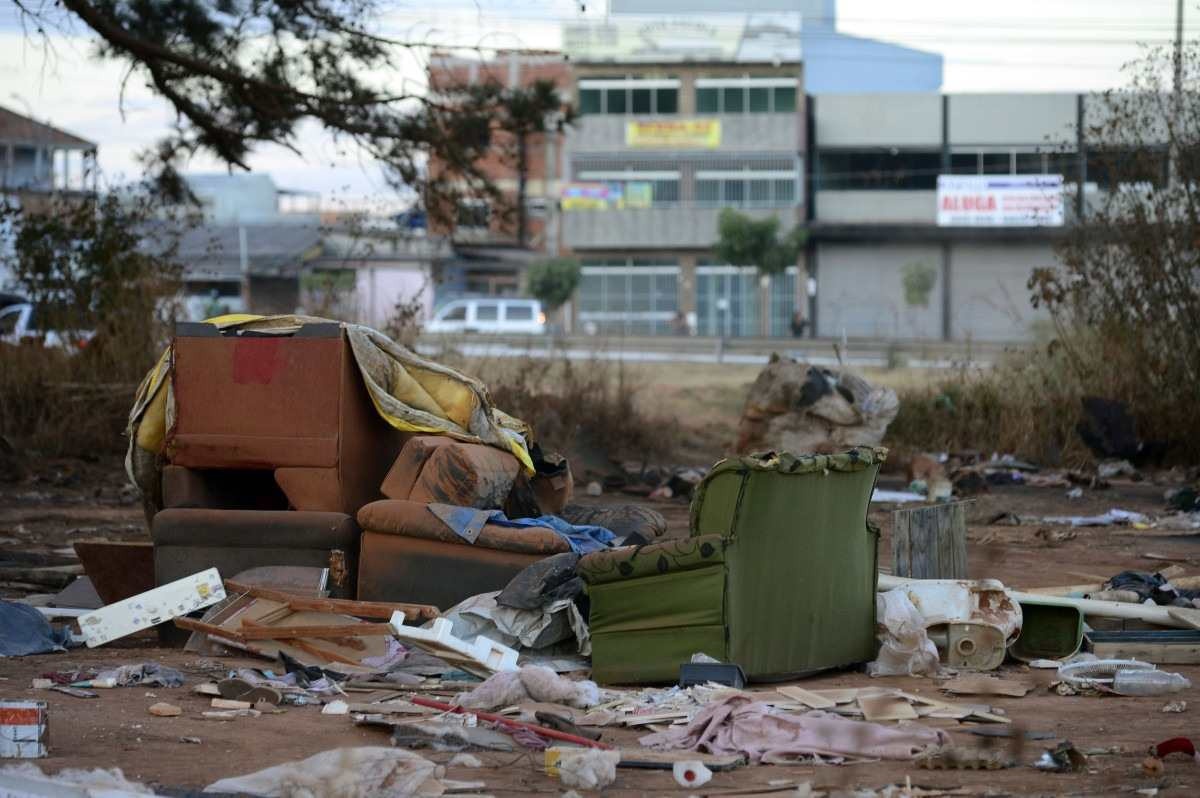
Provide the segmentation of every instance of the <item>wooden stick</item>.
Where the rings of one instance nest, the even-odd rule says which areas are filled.
[[[351,615],[366,618],[390,619],[394,611],[402,611],[410,619],[430,620],[440,616],[440,611],[436,606],[419,604],[356,601],[341,599],[315,599],[303,597],[268,588],[245,585],[231,580],[224,580],[227,591],[285,603],[294,610],[320,611]]]
[[[324,639],[390,635],[392,630],[388,624],[378,623],[347,624],[322,626],[318,625],[304,626],[279,626],[261,625],[244,619],[240,635],[247,640],[277,640],[295,638]]]
[[[544,737],[589,747],[611,750],[612,746],[586,738],[537,725],[513,720],[497,714],[465,709],[459,706],[417,696],[408,699],[412,704],[437,709],[443,712],[462,713],[468,713],[476,715],[480,719],[491,721],[503,726],[524,728]]]
[[[315,657],[321,658],[328,662],[338,662],[351,665],[361,666],[361,661],[348,658],[336,653],[325,650],[299,639],[286,639],[278,642],[291,646],[311,655]]]

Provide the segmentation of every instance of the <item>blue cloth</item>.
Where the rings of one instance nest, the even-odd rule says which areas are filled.
[[[430,504],[430,511],[467,542],[473,544],[486,522],[512,528],[544,527],[550,529],[564,539],[574,553],[583,554],[604,550],[616,538],[615,534],[606,528],[590,525],[573,525],[561,518],[547,515],[535,518],[508,519],[501,510],[485,510],[441,504]]]
[[[33,607],[25,604],[0,600],[0,657],[17,656],[63,651],[69,639],[69,632],[65,627],[57,632],[53,629],[43,614]]]

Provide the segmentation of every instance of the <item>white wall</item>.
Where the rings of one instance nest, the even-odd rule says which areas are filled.
[[[942,138],[941,111],[942,96],[935,93],[897,93],[893,94],[821,95],[815,99],[817,148],[870,146],[927,147],[940,148]]]
[[[1034,336],[1034,324],[1049,318],[1044,310],[1032,308],[1027,282],[1033,269],[1056,264],[1051,244],[1014,244],[957,244],[951,247],[951,300],[952,312],[951,331],[954,339],[992,341],[1026,340]]]
[[[1077,112],[1077,97],[1073,94],[958,94],[949,97],[949,137],[952,145],[997,145],[1006,147],[1021,145],[1052,147],[1069,141],[1074,147]]]
[[[421,315],[422,320],[429,317],[433,309],[433,283],[427,269],[414,265],[364,265],[357,269],[356,298],[359,322],[381,330],[392,316],[396,303],[400,301],[406,302],[418,296],[424,309]]]
[[[823,244],[818,247],[817,328],[819,336],[861,338],[936,339],[942,338],[941,250],[938,245],[850,244]],[[909,306],[904,298],[903,277],[905,267],[914,262],[932,268],[937,276],[926,306]]]
[[[820,222],[881,224],[892,223],[934,224],[937,217],[937,191],[831,190],[816,191],[816,217]]]

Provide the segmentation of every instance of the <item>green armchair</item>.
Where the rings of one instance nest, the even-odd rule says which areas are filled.
[[[760,455],[721,460],[697,487],[691,507],[690,537],[593,553],[582,558],[578,570],[588,586],[594,679],[606,683],[647,683],[676,681],[679,667],[698,652],[740,665],[751,680],[772,681],[871,660],[875,655],[875,594],[877,574],[878,531],[865,522],[868,506],[885,449],[860,447],[834,455]]]

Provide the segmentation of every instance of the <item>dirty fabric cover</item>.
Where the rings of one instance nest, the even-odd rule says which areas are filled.
[[[424,358],[399,345],[378,331],[359,325],[341,322],[374,406],[384,420],[400,431],[446,435],[462,441],[488,444],[513,453],[531,474],[534,467],[528,450],[530,433],[528,426],[494,407],[485,386],[474,378]],[[174,411],[170,388],[172,353],[169,348],[139,386],[129,418],[126,468],[131,480],[146,492],[157,469],[155,458],[162,448],[170,418]],[[297,315],[263,316],[232,314],[206,320],[222,330],[272,331],[282,334],[291,334],[304,324],[337,323],[326,319]]]
[[[573,552],[581,554],[603,550],[616,537],[608,529],[592,526],[575,526],[555,516],[543,516],[536,518],[508,519],[500,510],[483,510],[437,504],[429,506],[429,510],[467,543],[475,543],[486,523],[499,526],[518,529],[533,528],[550,529],[567,543]]]
[[[28,655],[63,651],[69,638],[69,633],[66,627],[56,633],[41,612],[29,605],[6,601],[0,601],[0,657]]]
[[[903,760],[910,759],[923,748],[947,743],[949,738],[944,732],[915,724],[895,727],[844,718],[835,714],[815,711],[801,715],[777,713],[767,706],[740,694],[706,707],[687,726],[645,736],[638,740],[644,746],[661,749],[700,751],[716,755],[745,755],[753,762],[784,763],[811,756]]]

